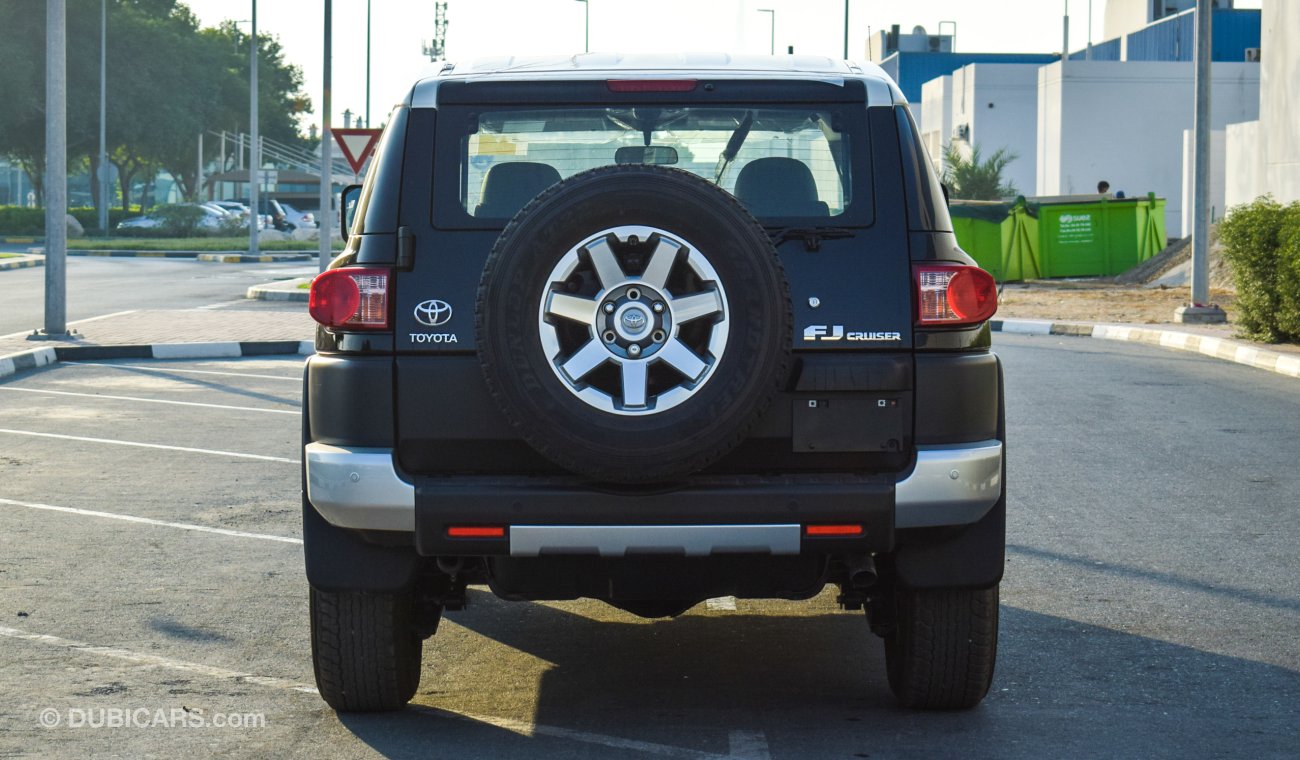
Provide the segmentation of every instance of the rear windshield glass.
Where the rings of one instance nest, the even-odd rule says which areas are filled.
[[[642,164],[674,167],[694,174],[731,192],[759,219],[775,223],[862,225],[870,223],[869,182],[854,180],[865,156],[865,119],[848,117],[839,107],[659,106],[528,108],[477,111],[466,108],[465,118],[441,122],[466,125],[460,134],[439,136],[442,151],[454,150],[459,169],[455,187],[441,160],[435,195],[445,198],[449,190],[456,195],[453,203],[443,203],[438,226],[500,226],[546,187],[580,172],[612,164]]]

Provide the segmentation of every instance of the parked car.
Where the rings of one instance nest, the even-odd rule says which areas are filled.
[[[302,211],[282,200],[278,202],[285,214],[287,223],[291,231],[294,229],[313,229],[317,227],[318,223],[313,213]]]
[[[173,205],[184,207],[197,207],[204,213],[197,223],[198,228],[205,230],[216,230],[229,223],[230,214],[222,208],[209,204],[201,204],[186,203]],[[122,220],[116,227],[121,230],[138,229],[149,229],[163,226],[165,221],[159,213],[152,212],[143,215]]]
[[[278,200],[266,197],[259,197],[258,205],[262,215],[266,220],[266,228],[273,228],[278,231],[289,232],[294,229],[290,222],[288,214]],[[249,199],[245,198],[238,201],[246,207],[250,204]]]
[[[303,388],[303,528],[314,673],[321,697],[336,710],[400,710],[419,688],[422,641],[436,633],[443,611],[464,608],[470,583],[513,601],[594,598],[643,617],[671,617],[713,597],[809,599],[833,585],[844,609],[864,609],[871,632],[883,639],[888,684],[903,705],[923,709],[971,708],[986,696],[996,657],[1006,511],[1003,386],[1000,360],[990,349],[997,285],[955,242],[944,196],[902,93],[878,66],[806,57],[700,58],[708,67],[690,68],[679,58],[581,56],[508,65],[450,65],[416,84],[392,115],[363,190],[352,186],[343,194],[345,249],[311,285],[309,311],[319,325]],[[856,647],[835,655],[851,670],[871,671]]]

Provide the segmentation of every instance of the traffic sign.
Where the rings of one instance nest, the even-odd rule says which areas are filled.
[[[354,173],[359,174],[362,168],[373,151],[382,132],[382,129],[334,129],[330,130]]]

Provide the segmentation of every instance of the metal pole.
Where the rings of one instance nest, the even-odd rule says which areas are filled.
[[[1202,306],[1209,303],[1208,267],[1209,198],[1210,166],[1209,160],[1210,146],[1211,62],[1211,0],[1198,0],[1196,12],[1195,93],[1194,130],[1193,199],[1191,299],[1193,305]]]
[[[249,253],[255,255],[259,253],[258,230],[260,218],[259,187],[261,176],[261,162],[258,118],[258,59],[257,22],[257,0],[252,0],[250,64],[250,150],[249,173],[250,211]]]
[[[195,202],[202,202],[203,172],[203,134],[201,131],[198,136],[197,171],[195,189]]]
[[[365,126],[370,126],[370,0],[365,0]]]
[[[321,138],[321,167],[319,193],[320,210],[317,216],[319,245],[319,270],[324,272],[332,255],[331,243],[333,226],[331,213],[332,191],[332,153],[331,112],[332,42],[332,0],[324,0],[323,65],[322,121]]]
[[[1092,24],[1092,0],[1088,0],[1087,27],[1087,40],[1085,52],[1085,60],[1092,60],[1092,42],[1091,38]]]
[[[109,224],[109,208],[110,204],[106,146],[106,10],[107,0],[101,0],[100,99],[99,142],[99,175],[96,179],[99,186],[100,207],[98,214],[98,225],[102,234],[107,235]]]
[[[46,135],[44,199],[45,203],[45,316],[43,337],[56,338],[66,337],[67,170],[66,143],[66,13],[65,0],[47,0],[46,79],[45,129]]]
[[[844,29],[843,52],[843,58],[848,61],[849,55],[849,0],[845,0],[844,5]]]
[[[1068,0],[1064,0],[1063,33],[1062,56],[1062,63],[1069,58],[1069,21]]]
[[[775,18],[775,9],[756,9],[760,12],[765,12],[770,14],[770,35],[769,54],[774,56],[774,40]]]

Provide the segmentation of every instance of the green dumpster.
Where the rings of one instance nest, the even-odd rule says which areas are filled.
[[[1038,250],[1038,221],[1025,199],[1021,197],[1012,202],[953,201],[949,209],[958,243],[979,265],[1000,281],[1014,281],[1043,277]]]
[[[954,201],[950,208],[958,244],[999,281],[1054,277],[1108,276],[1122,273],[1157,254],[1165,245],[1164,200],[1149,194],[1145,197],[1118,199],[1093,196],[1026,199],[1018,198],[1014,203]]]

